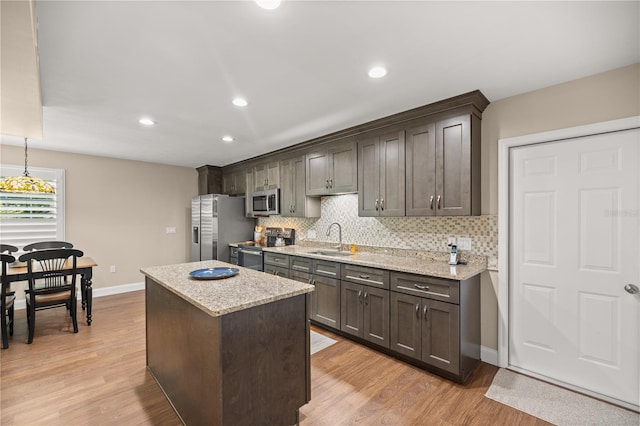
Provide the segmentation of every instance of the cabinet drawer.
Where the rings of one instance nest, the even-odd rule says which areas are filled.
[[[374,287],[384,288],[389,289],[389,279],[390,275],[389,271],[378,269],[347,264],[342,264],[341,269],[341,280],[362,284]]]
[[[289,258],[290,256],[277,253],[264,252],[264,264],[267,264],[276,266],[280,266],[289,269]]]
[[[459,302],[459,281],[405,273],[391,272],[390,276],[391,286],[391,290],[404,293],[441,301],[458,304]]]
[[[321,260],[315,260],[313,263],[313,268],[312,268],[314,275],[340,279],[340,264],[333,262]]]
[[[295,270],[293,270],[293,269],[289,271],[289,277],[290,279],[305,283],[310,284],[311,277],[310,273],[303,272]]]
[[[264,272],[270,274],[283,277],[289,278],[290,273],[289,269],[284,267],[271,265],[266,265],[265,263],[264,268]]]
[[[312,259],[303,257],[293,256],[290,262],[290,269],[293,270],[303,272],[310,273],[312,269]]]

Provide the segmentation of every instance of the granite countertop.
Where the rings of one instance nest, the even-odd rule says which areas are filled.
[[[240,271],[238,275],[226,279],[210,280],[199,280],[193,279],[189,276],[190,272],[199,269],[217,267],[231,268],[237,266],[218,261],[202,261],[180,264],[146,267],[140,270],[143,274],[190,303],[214,317],[269,303],[314,291],[314,286],[288,279],[241,267],[237,267]]]
[[[449,254],[445,253],[387,249],[380,252],[369,252],[359,251],[349,256],[328,256],[311,253],[318,250],[327,251],[337,251],[333,249],[328,249],[324,247],[293,245],[291,246],[262,248],[267,252],[272,252],[332,261],[336,262],[377,268],[449,279],[460,280],[470,278],[487,270],[487,262],[485,257],[471,255],[467,256],[468,265],[448,265]]]

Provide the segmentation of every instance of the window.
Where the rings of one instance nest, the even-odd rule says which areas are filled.
[[[37,241],[54,240],[65,240],[64,225],[64,170],[29,167],[29,175],[40,178],[50,183],[56,190],[55,194],[33,194],[0,192],[0,239],[3,243],[17,246],[20,250],[26,245]],[[0,177],[22,175],[25,167],[1,164],[0,169]]]

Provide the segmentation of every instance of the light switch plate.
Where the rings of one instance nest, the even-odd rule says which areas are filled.
[[[458,249],[463,250],[470,251],[471,249],[472,243],[472,239],[467,237],[459,237],[457,247],[458,245]]]
[[[166,234],[175,234],[176,232],[176,227],[166,227]]]

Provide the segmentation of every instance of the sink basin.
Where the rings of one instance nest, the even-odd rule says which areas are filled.
[[[343,257],[349,256],[353,255],[349,252],[328,251],[312,251],[314,252],[310,252],[310,254],[314,254],[326,256]]]

